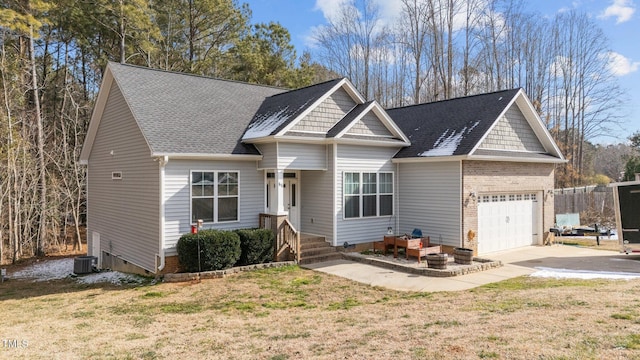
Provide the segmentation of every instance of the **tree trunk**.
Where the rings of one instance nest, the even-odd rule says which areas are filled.
[[[46,171],[45,164],[44,141],[44,132],[40,106],[36,66],[34,42],[33,25],[30,28],[30,37],[31,69],[34,103],[36,115],[37,131],[37,140],[40,189],[40,208],[39,227],[37,240],[36,253],[37,256],[43,256],[46,243],[47,199]]]

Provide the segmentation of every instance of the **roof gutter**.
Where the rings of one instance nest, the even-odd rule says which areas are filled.
[[[262,160],[263,156],[261,155],[237,154],[213,154],[191,153],[152,153],[152,157],[160,158],[173,159],[187,159],[210,160],[230,160],[247,161],[251,161]]]
[[[440,162],[459,161],[468,159],[468,155],[459,155],[453,156],[431,156],[419,157],[393,158],[391,163],[410,163],[431,162]]]
[[[480,155],[472,155],[468,156],[466,160],[490,161],[505,162],[511,162],[534,163],[546,163],[561,164],[569,162],[565,159],[553,158],[555,159],[543,158],[517,157],[500,157]]]
[[[459,155],[455,156],[448,156],[426,157],[418,157],[396,158],[392,159],[392,163],[408,163],[431,162],[457,161],[464,160],[491,161],[502,162],[510,162],[533,163],[546,163],[561,164],[569,162],[565,159],[534,158],[520,157],[501,157],[477,155]]]

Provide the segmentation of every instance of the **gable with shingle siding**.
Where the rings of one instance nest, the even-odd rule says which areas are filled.
[[[530,125],[518,107],[514,103],[500,119],[481,144],[479,148],[484,149],[537,152],[542,153],[546,152]]]
[[[340,88],[333,93],[306,116],[290,129],[291,132],[303,132],[326,133],[335,124],[341,119],[352,109],[356,106],[356,103],[344,89]]]
[[[350,128],[347,134],[354,135],[382,136],[389,137],[393,136],[387,128],[373,112],[369,112],[359,121]]]

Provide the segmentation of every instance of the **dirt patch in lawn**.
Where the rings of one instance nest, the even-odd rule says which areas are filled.
[[[521,277],[462,292],[422,293],[398,292],[364,285],[329,275],[291,266],[238,274],[225,278],[191,283],[116,285],[109,283],[80,284],[72,278],[36,283],[24,280],[12,280],[0,285],[0,307],[4,310],[0,338],[0,358],[157,359],[193,358],[214,359],[377,359],[393,358],[414,359],[464,359],[475,358],[512,359],[575,359],[640,358],[640,281],[548,279]]]

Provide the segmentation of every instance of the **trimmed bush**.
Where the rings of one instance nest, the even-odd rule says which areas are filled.
[[[208,230],[202,230],[197,234],[184,234],[177,243],[178,259],[182,267],[188,272],[219,270],[230,268],[237,262],[240,257],[240,237],[234,232],[230,231]],[[200,267],[198,264],[198,242],[200,247]]]
[[[240,240],[241,254],[237,265],[240,266],[271,262],[273,258],[273,249],[275,238],[273,231],[269,229],[239,229],[234,232],[239,235]]]

